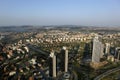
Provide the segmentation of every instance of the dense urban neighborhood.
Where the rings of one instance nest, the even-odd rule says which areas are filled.
[[[71,26],[67,26],[63,25],[65,26],[45,26],[39,27],[33,26],[5,27],[0,27],[0,80],[118,80],[120,79],[119,75],[120,65],[120,28],[118,27],[114,28],[96,27],[91,27]]]

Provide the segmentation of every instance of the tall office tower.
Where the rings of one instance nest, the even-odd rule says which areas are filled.
[[[118,54],[117,59],[120,60],[120,50],[118,50]]]
[[[49,73],[50,77],[56,77],[56,54],[55,56],[54,51],[52,51],[50,55],[49,61],[50,59],[49,66]]]
[[[68,51],[65,47],[65,72],[68,72]]]
[[[111,44],[107,43],[105,45],[105,54],[108,55],[110,54],[110,45]]]
[[[120,47],[117,47],[115,51],[115,56],[119,61],[120,59]]]
[[[104,52],[103,53],[104,49],[104,44],[103,46],[102,42],[100,42],[100,52],[101,50],[100,54],[100,58],[103,58]]]
[[[100,61],[100,59],[103,55],[103,45],[99,40],[98,36],[96,36],[93,40],[93,44],[92,57],[92,62],[95,63],[99,63]]]
[[[61,49],[61,53],[63,58],[61,61],[62,65],[61,63],[61,67],[62,71],[68,72],[68,51],[66,47],[63,47],[62,51]]]

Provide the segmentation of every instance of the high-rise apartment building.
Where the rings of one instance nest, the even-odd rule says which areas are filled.
[[[108,55],[110,54],[110,45],[111,44],[107,43],[105,45],[105,54]]]
[[[50,77],[56,77],[56,55],[55,55],[53,50],[50,54],[49,62],[50,60],[49,65],[49,73]]]
[[[92,57],[92,62],[95,63],[99,63],[100,62],[100,58],[102,58],[103,54],[104,56],[103,51],[103,46],[102,41],[101,43],[98,36],[96,36],[93,40],[93,44]]]
[[[63,59],[61,60],[62,62],[61,66],[62,65],[61,67],[62,71],[67,72],[68,72],[68,51],[66,47],[62,47],[64,48],[61,50],[62,57]]]

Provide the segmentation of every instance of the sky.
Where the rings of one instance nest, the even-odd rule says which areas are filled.
[[[0,0],[0,26],[10,26],[15,25],[13,26],[28,25],[75,25],[94,26],[120,26],[120,0]]]

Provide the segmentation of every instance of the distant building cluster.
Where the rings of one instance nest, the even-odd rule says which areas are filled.
[[[76,33],[72,32],[74,33],[70,32],[62,31],[52,31],[50,32],[44,33],[40,33],[36,34],[36,38],[34,38],[26,39],[27,42],[34,42],[41,43],[45,42],[52,43],[67,42],[71,42],[80,41],[82,42],[87,41],[92,39],[92,38],[95,34],[92,33],[91,35],[83,33],[78,32]]]
[[[3,45],[1,43],[1,51],[5,58],[5,55],[7,59],[8,57],[8,59],[17,54],[17,53],[23,55],[27,53],[29,53],[29,49],[26,45],[21,43],[21,40],[20,42],[13,44],[9,45],[11,44]]]

